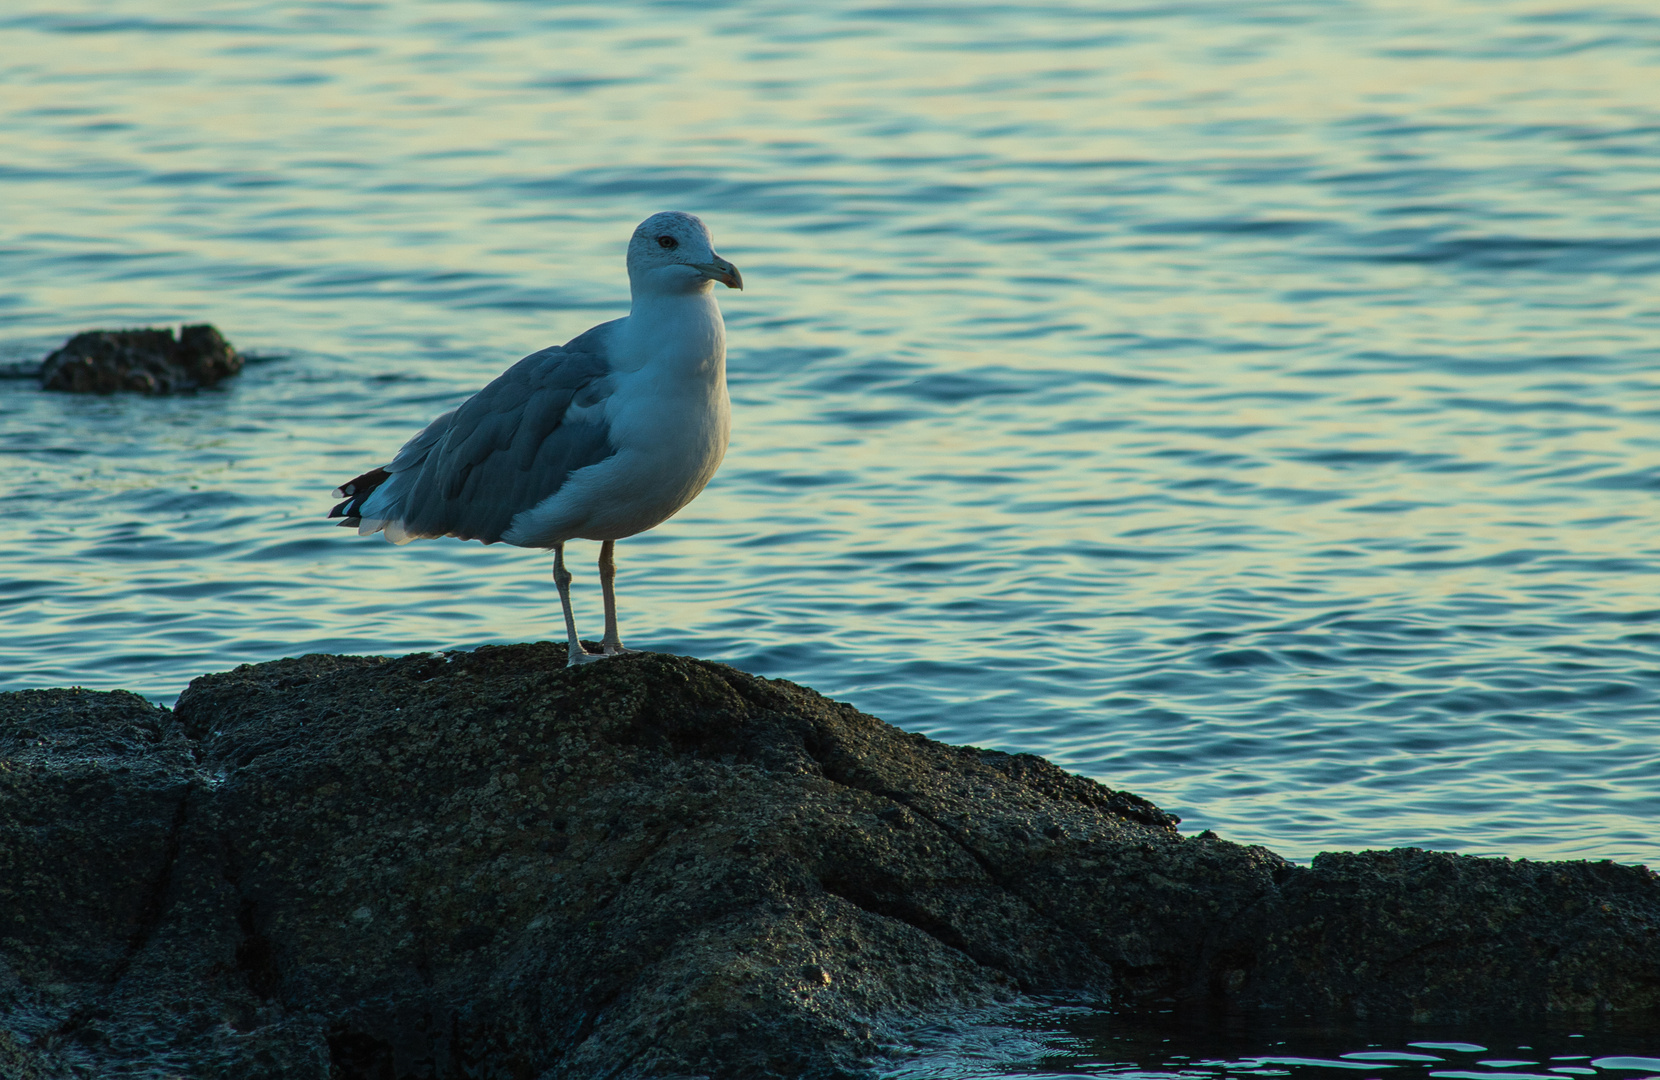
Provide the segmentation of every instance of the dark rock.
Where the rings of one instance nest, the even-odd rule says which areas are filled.
[[[0,1027],[0,1076],[8,1080],[55,1080],[59,1077],[69,1075],[20,1043],[8,1029]]]
[[[241,371],[245,361],[212,325],[184,326],[176,339],[171,328],[84,332],[74,336],[64,346],[50,354],[39,367],[42,389],[79,393],[108,394],[124,390],[154,395],[188,391],[210,386]]]
[[[1406,1014],[1418,1021],[1467,1021],[1485,1016],[1660,1010],[1660,884],[1649,869],[1610,862],[1540,862],[1477,858],[1415,849],[1321,854],[1308,869],[1289,875],[1256,909],[1230,927],[1218,948],[1211,977],[1240,983],[1231,993],[1238,1000],[1358,1017]]]
[[[646,654],[566,670],[562,646],[534,645],[388,659],[312,656],[198,678],[170,714],[129,695],[54,691],[0,695],[0,1025],[0,1059],[40,1076],[146,1069],[189,1077],[756,1077],[857,1075],[905,1021],[1009,999],[1022,991],[1071,990],[1126,1004],[1159,999],[1436,1019],[1530,1015],[1551,1010],[1660,1008],[1660,884],[1648,870],[1606,864],[1513,862],[1407,851],[1321,857],[1311,869],[1213,837],[1182,839],[1162,810],[1034,758],[933,743],[798,687],[694,660]]]

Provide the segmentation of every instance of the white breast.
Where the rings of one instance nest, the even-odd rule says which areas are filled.
[[[699,304],[681,303],[678,310],[637,309],[619,326],[610,349],[615,390],[603,404],[615,454],[603,462],[574,472],[556,494],[515,518],[502,539],[519,546],[546,547],[571,539],[615,540],[652,528],[673,515],[703,490],[721,464],[730,436],[730,408],[725,379],[724,328],[712,297]]]

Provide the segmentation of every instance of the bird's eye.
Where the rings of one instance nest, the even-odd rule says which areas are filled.
[[[677,247],[677,241],[674,237],[667,235],[662,235],[657,238],[658,244],[665,249],[673,249]]]

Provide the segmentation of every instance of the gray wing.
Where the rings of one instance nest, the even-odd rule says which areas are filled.
[[[598,406],[614,389],[605,346],[611,324],[601,324],[562,347],[553,347],[527,356],[453,411],[439,418],[408,442],[385,468],[389,478],[361,505],[363,518],[382,519],[408,538],[446,536],[497,542],[515,516],[557,492],[573,471],[608,459],[616,452]]]

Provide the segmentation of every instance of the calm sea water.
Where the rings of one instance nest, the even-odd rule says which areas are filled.
[[[78,329],[210,320],[260,360],[222,391],[164,400],[48,396],[21,379],[0,383],[0,686],[126,687],[168,702],[198,673],[313,651],[399,653],[562,636],[547,553],[446,541],[396,548],[331,526],[329,492],[522,355],[626,311],[623,244],[636,221],[663,207],[700,213],[751,287],[724,293],[736,433],[722,473],[685,513],[619,549],[624,639],[796,680],[937,738],[1034,752],[1153,799],[1201,828],[1305,858],[1326,849],[1413,845],[1480,853],[1660,862],[1660,563],[1654,516],[1660,485],[1660,14],[1651,3],[1517,0],[819,5],[780,2],[584,4],[14,1],[0,10],[0,362],[36,359]],[[578,545],[578,609],[587,636],[600,632],[592,545]]]
[[[1320,1025],[1284,1019],[1270,1023],[1242,1016],[1172,1019],[1167,1016],[1112,1015],[1072,1003],[1054,1001],[1030,1004],[970,1023],[922,1028],[914,1033],[914,1045],[895,1052],[883,1080],[1056,1080],[1085,1076],[1112,1080],[1229,1080],[1251,1076],[1298,1080],[1653,1080],[1660,1071],[1660,1033],[1651,1024],[1606,1017],[1572,1026],[1553,1021],[1522,1028],[1501,1026],[1480,1032],[1476,1043],[1468,1030],[1401,1024]]]

